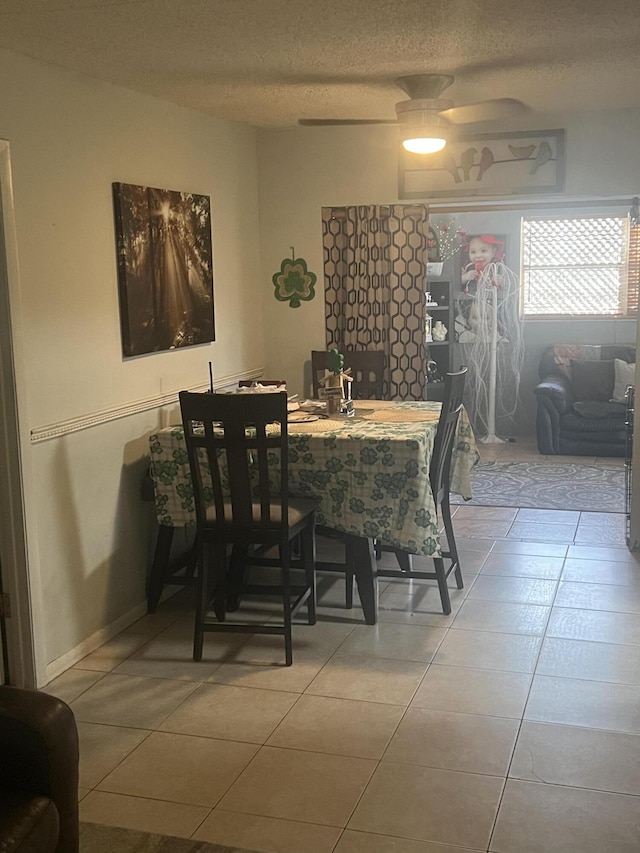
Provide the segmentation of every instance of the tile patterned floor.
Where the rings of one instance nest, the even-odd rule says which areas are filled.
[[[432,582],[380,582],[381,619],[377,626],[364,626],[360,609],[344,610],[344,581],[320,576],[319,624],[295,628],[293,668],[284,668],[281,638],[209,635],[202,663],[191,662],[191,617],[188,597],[182,592],[62,675],[46,689],[70,702],[78,718],[81,741],[81,818],[87,820],[277,853],[599,853],[637,853],[640,838],[640,564],[625,548],[621,518],[615,515],[460,507],[453,518],[462,551],[465,589],[451,589],[453,613],[444,617]],[[598,532],[593,547],[580,531]]]

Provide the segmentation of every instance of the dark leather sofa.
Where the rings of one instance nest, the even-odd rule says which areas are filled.
[[[0,852],[5,853],[79,853],[78,792],[78,740],[76,723],[72,711],[63,701],[45,693],[0,685]]]
[[[584,388],[584,375],[588,376],[590,370],[604,375],[602,368],[611,370],[612,378],[614,359],[630,363],[635,362],[635,348],[631,346],[558,345],[546,348],[540,360],[539,369],[540,382],[535,389],[537,400],[536,432],[539,452],[545,455],[617,456],[624,457],[626,444],[626,405],[621,402],[611,402],[603,397],[585,399],[578,386],[575,360],[579,363]]]

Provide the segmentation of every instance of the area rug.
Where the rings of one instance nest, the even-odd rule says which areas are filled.
[[[99,824],[81,822],[80,827],[80,853],[253,853],[244,848],[232,847],[142,832]]]
[[[452,495],[451,502],[466,505],[493,506],[609,512],[625,512],[625,480],[623,467],[587,466],[572,464],[557,464],[542,462],[479,462],[472,471],[471,476],[473,500],[464,502],[461,497]]]

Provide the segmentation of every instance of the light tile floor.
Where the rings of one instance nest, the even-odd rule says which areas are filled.
[[[52,682],[47,689],[70,702],[78,718],[81,742],[81,819],[276,853],[467,853],[638,853],[640,838],[640,573],[638,558],[625,549],[623,517],[616,515],[461,506],[454,515],[466,586],[451,590],[453,613],[444,617],[432,582],[380,582],[381,619],[377,626],[364,626],[360,609],[344,610],[344,581],[320,575],[319,624],[295,627],[293,667],[284,667],[281,637],[207,635],[202,663],[191,661],[191,618],[189,594],[178,594]],[[593,547],[580,531],[598,531]]]

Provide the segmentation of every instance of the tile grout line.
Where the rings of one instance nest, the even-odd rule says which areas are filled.
[[[526,709],[531,695],[537,667],[544,644],[553,607],[557,596],[564,567],[568,552],[568,547],[563,560],[563,565],[558,579],[556,582],[556,587],[547,618],[544,631],[542,635],[540,645],[532,671],[530,684],[524,704],[508,766],[506,771],[503,788],[499,799],[487,846],[487,851],[490,851],[506,790],[510,772],[520,736],[525,719]]]

